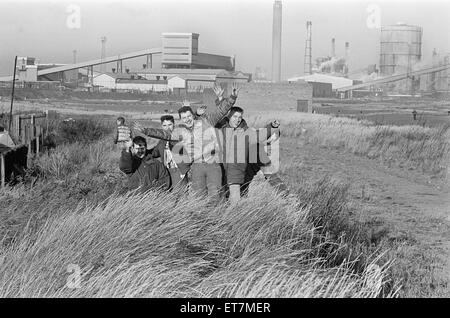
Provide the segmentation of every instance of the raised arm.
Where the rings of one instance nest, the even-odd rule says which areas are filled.
[[[232,92],[229,98],[223,98],[223,94],[224,90],[218,86],[214,87],[214,91],[217,97],[216,102],[216,106],[217,106],[216,110],[211,113],[205,115],[205,117],[212,126],[216,126],[217,123],[225,117],[231,107],[235,104],[240,88],[234,83],[232,85]]]
[[[175,134],[176,130],[176,129],[171,133],[162,129],[158,128],[143,127],[142,125],[134,121],[133,126],[133,130],[136,131],[140,132],[146,136],[158,139],[169,141],[175,141],[177,142],[181,140],[179,135]]]

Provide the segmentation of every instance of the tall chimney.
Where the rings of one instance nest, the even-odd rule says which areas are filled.
[[[306,28],[307,26],[307,35],[305,48],[304,63],[304,73],[309,75],[312,74],[312,42],[311,44],[312,38],[312,23],[311,21],[307,21]]]
[[[335,38],[332,38],[331,43],[331,56],[332,58],[336,56],[335,51]]]
[[[348,74],[349,68],[349,42],[345,42],[345,74]]]
[[[276,0],[273,5],[273,28],[272,51],[272,82],[279,82],[281,79],[281,44],[282,22],[282,3],[280,0]]]

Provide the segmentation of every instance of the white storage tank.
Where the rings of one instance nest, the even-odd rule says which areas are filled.
[[[382,76],[405,73],[412,69],[412,66],[416,63],[420,61],[421,57],[422,33],[422,28],[418,26],[409,25],[402,23],[397,23],[399,24],[381,27],[380,56],[380,72]]]

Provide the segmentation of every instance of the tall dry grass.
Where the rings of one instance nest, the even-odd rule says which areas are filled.
[[[79,204],[69,209],[62,207],[35,232],[31,232],[26,228],[18,240],[0,248],[0,297],[365,297],[396,296],[398,286],[391,286],[387,274],[390,263],[375,257],[366,263],[362,271],[355,271],[353,263],[344,261],[335,266],[328,266],[324,258],[315,255],[314,250],[319,248],[316,237],[322,236],[308,220],[309,210],[300,208],[296,198],[283,199],[275,194],[263,183],[236,207],[230,207],[224,202],[212,210],[200,197],[184,196],[180,199],[177,195],[154,192],[111,196],[98,204]],[[82,272],[79,288],[70,288],[70,264],[78,266]],[[319,245],[328,243],[322,238]]]
[[[325,147],[338,148],[343,148],[354,154],[374,159],[379,159],[387,163],[410,169],[415,169],[442,178],[448,178],[450,158],[450,124],[432,128],[417,126],[406,126],[376,125],[369,121],[340,117],[332,117],[327,115],[298,113],[291,112],[287,113],[280,112],[251,116],[249,122],[256,127],[264,125],[268,121],[276,118],[280,119],[283,136],[295,138],[302,136],[309,142]]]
[[[407,263],[400,269],[392,263],[404,250],[397,246],[387,245],[382,241],[374,241],[367,234],[369,229],[350,218],[346,185],[325,179],[285,198],[276,195],[265,182],[256,182],[248,197],[232,207],[223,202],[213,209],[201,198],[177,193],[123,193],[125,179],[118,169],[118,153],[107,138],[89,145],[78,143],[62,146],[36,160],[34,170],[35,181],[0,190],[0,237],[0,297],[276,297],[392,297],[403,294],[403,286],[409,286],[420,273],[413,277],[403,275],[412,267]],[[73,264],[81,270],[80,288],[70,288],[73,277]],[[357,128],[347,130],[361,132],[360,123],[349,122]],[[305,127],[310,133],[317,121]],[[293,123],[292,135],[300,126]],[[317,130],[322,137],[330,135]],[[322,128],[329,129],[324,121]]]

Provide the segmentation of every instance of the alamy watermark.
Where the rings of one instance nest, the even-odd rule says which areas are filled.
[[[192,138],[190,142],[184,141],[178,142],[172,149],[173,158],[175,162],[180,163],[203,162],[214,163],[249,164],[257,163],[263,166],[270,166],[274,173],[278,171],[280,159],[279,142],[279,130],[275,129],[262,128],[236,132],[234,128],[216,129],[211,127],[204,130],[200,138]]]
[[[75,264],[69,264],[67,267],[67,273],[69,273],[69,275],[67,278],[66,282],[66,286],[70,289],[77,289],[81,288],[81,269],[79,265]]]
[[[81,27],[81,9],[79,5],[73,4],[71,4],[66,7],[66,12],[68,15],[66,19],[66,24],[67,28],[72,29],[80,29]]]
[[[367,27],[370,29],[380,29],[381,27],[381,8],[376,4],[370,4],[367,8],[366,10],[369,15],[368,16],[366,22]]]

